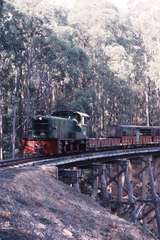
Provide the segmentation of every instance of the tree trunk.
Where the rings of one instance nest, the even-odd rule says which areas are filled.
[[[17,104],[17,87],[18,77],[17,70],[15,70],[15,82],[14,93],[13,102],[14,100],[13,105],[13,114],[12,129],[12,159],[15,159],[15,155],[16,141],[16,120]]]
[[[17,83],[17,96],[19,101],[17,107],[18,120],[17,118],[18,124],[17,134],[18,140],[18,145],[20,145],[21,144],[21,140],[23,135],[23,129],[24,131],[23,125],[23,123],[22,125],[24,119],[23,118],[23,97],[24,93],[23,84],[23,80],[22,65],[20,65],[19,68],[19,79]]]
[[[146,122],[147,126],[150,126],[150,120],[149,107],[149,96],[148,89],[146,89],[145,92],[146,108]]]
[[[16,141],[16,110],[17,106],[16,108],[16,103],[14,103],[13,115],[12,130],[12,159],[15,159],[15,155]]]
[[[2,103],[1,105],[2,101],[1,99],[0,103],[1,101],[0,106],[0,160],[4,159],[3,158],[3,129],[2,126],[3,128],[3,123],[2,108]]]

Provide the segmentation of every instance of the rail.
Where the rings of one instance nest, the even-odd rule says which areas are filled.
[[[58,167],[62,166],[66,166],[66,167],[71,165],[73,166],[89,164],[95,162],[99,161],[106,162],[112,161],[112,159],[117,159],[117,161],[120,159],[132,156],[138,156],[147,154],[151,154],[154,155],[160,153],[160,146],[158,147],[148,147],[129,149],[113,150],[94,152],[89,152],[78,154],[73,154],[65,156],[58,156],[46,158],[42,157],[31,158],[27,158],[11,160],[6,160],[0,161],[0,168],[11,167],[19,166],[20,165],[24,166],[29,165],[41,165],[50,164]]]

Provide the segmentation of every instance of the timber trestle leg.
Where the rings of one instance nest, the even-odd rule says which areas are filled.
[[[160,238],[160,158],[147,154],[142,156],[138,156],[133,158],[117,159],[110,160],[106,159],[102,161],[96,162],[89,165],[71,169],[59,172],[64,181],[65,182],[71,184],[83,193],[90,195],[92,199],[96,200],[103,206],[108,208],[113,213],[133,223],[142,225],[145,231],[150,231]]]

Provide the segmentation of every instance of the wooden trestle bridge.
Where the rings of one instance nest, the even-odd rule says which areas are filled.
[[[74,186],[80,191],[89,193],[91,197],[101,202],[102,205],[111,209],[111,211],[121,217],[123,217],[133,223],[140,223],[143,227],[145,231],[150,231],[156,235],[160,240],[160,147],[150,147],[148,148],[127,149],[83,154],[78,156],[63,157],[63,158],[55,160],[55,164],[59,170],[59,178],[65,182]],[[89,186],[87,189],[86,191],[85,186]]]
[[[77,188],[78,191],[90,194],[90,196],[100,202],[104,206],[110,208],[112,212],[134,223],[140,223],[143,227],[145,231],[149,231],[151,232],[160,239],[160,146],[151,146],[149,147],[141,147],[137,148],[113,150],[97,152],[84,153],[67,156],[63,156],[36,161],[30,160],[28,164],[27,161],[19,162],[23,166],[30,164],[31,165],[40,165],[47,164],[56,166],[58,178],[63,181]],[[10,166],[8,161],[3,161],[0,166],[1,168],[5,162],[6,166]],[[13,164],[13,160],[9,160],[12,161],[12,166],[18,163]]]

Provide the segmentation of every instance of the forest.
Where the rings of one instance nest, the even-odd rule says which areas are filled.
[[[160,4],[158,0],[152,1],[146,0],[144,5],[142,0],[128,1],[128,10],[124,13],[107,0],[91,1],[77,0],[73,8],[62,5],[57,5],[48,0],[32,0],[0,0],[0,7],[0,122],[0,159],[15,157],[20,150],[22,138],[30,128],[32,117],[38,114],[50,114],[55,110],[72,110],[84,112],[90,115],[92,130],[99,135],[105,134],[106,126],[114,124],[160,125],[160,67]]]

